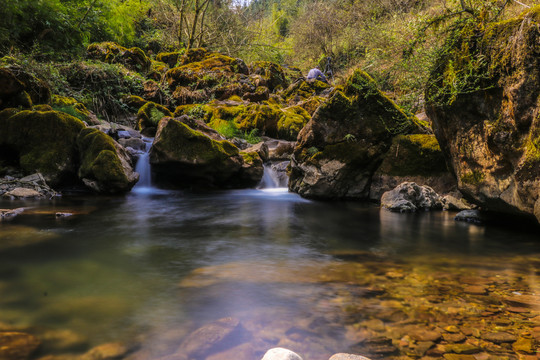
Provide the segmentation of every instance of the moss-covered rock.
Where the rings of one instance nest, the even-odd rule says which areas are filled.
[[[183,52],[179,51],[175,51],[177,52],[166,52],[158,53],[156,56],[156,60],[159,62],[165,63],[170,68],[175,68],[180,58],[183,54]]]
[[[330,88],[330,85],[324,82],[315,79],[309,80],[300,79],[293,83],[283,92],[282,96],[285,101],[290,104],[296,104],[299,102],[304,101],[314,96],[319,95],[324,91]]]
[[[158,129],[151,152],[150,157],[158,181],[166,181],[180,187],[235,187],[254,186],[261,178],[253,179],[255,171],[249,171],[251,167],[262,167],[262,161],[259,163],[254,160],[247,162],[240,153],[238,148],[228,141],[224,140],[215,140],[199,131],[193,129],[182,121],[167,117],[160,121]]]
[[[385,154],[391,146],[393,138],[397,135],[419,131],[414,121],[378,90],[374,81],[364,72],[356,70],[342,90],[335,91],[329,100],[321,104],[313,117],[298,135],[298,143],[291,162],[292,170],[288,188],[304,196],[318,198],[368,198],[369,188],[371,177],[382,161]]]
[[[49,85],[44,81],[38,78],[26,71],[20,66],[16,65],[11,65],[6,67],[0,68],[0,109],[10,107],[20,107],[30,109],[33,104],[48,104],[51,99],[51,93]]]
[[[147,102],[140,108],[137,115],[137,119],[138,129],[143,132],[149,135],[155,134],[159,122],[162,118],[167,116],[169,117],[173,116],[173,113],[165,107],[159,104],[152,102]]]
[[[18,165],[25,174],[32,174],[40,171],[51,186],[57,186],[73,180],[77,175],[78,155],[76,143],[77,135],[85,126],[83,122],[76,118],[65,113],[53,111],[42,112],[25,110],[16,113],[11,116],[0,117],[0,148],[4,149],[0,153],[0,157],[9,156],[9,161]]]
[[[456,31],[447,44],[447,50],[439,60],[435,70],[431,75],[426,95],[426,111],[433,124],[435,134],[450,167],[455,174],[460,190],[476,203],[489,210],[532,216],[540,220],[534,209],[540,207],[540,118],[540,35],[538,28],[540,21],[540,6],[535,6],[516,18],[486,25],[472,21]]]
[[[75,99],[71,97],[67,97],[59,95],[54,95],[52,98],[51,105],[54,110],[64,112],[76,117],[81,120],[87,122],[91,119],[91,114],[84,104],[79,102]]]
[[[150,70],[151,61],[141,49],[136,47],[128,49],[113,42],[103,42],[101,43],[94,43],[89,45],[87,49],[87,57],[91,59],[97,60],[108,63],[118,63],[122,64],[128,68],[135,71],[144,73]]]
[[[139,176],[133,170],[129,156],[125,150],[111,138],[97,129],[87,128],[81,131],[77,138],[77,144],[80,155],[80,167],[78,173],[79,176],[86,186],[99,193],[120,193],[129,191],[138,180]]]
[[[203,97],[207,100],[211,97],[219,99],[226,99],[233,95],[242,96],[245,92],[255,90],[255,85],[249,84],[247,75],[249,70],[242,60],[229,57],[221,54],[202,52],[199,55],[191,54],[191,50],[180,60],[183,65],[170,70],[165,74],[165,78],[173,95],[173,98],[180,104],[194,103],[199,101],[193,100],[196,93],[203,93]],[[191,57],[189,62],[185,57]]]
[[[263,86],[269,88],[271,92],[279,86],[286,88],[288,84],[283,68],[279,65],[271,62],[265,61],[257,61],[249,64],[250,73],[251,77],[255,80],[255,86]]]

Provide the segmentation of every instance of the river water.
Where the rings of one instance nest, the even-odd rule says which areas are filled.
[[[466,353],[517,358],[517,352],[535,356],[540,333],[540,236],[537,228],[480,226],[454,221],[452,212],[408,214],[392,213],[366,203],[309,201],[280,189],[194,193],[162,190],[135,192],[119,197],[66,197],[49,202],[0,200],[0,208],[26,207],[25,213],[0,225],[0,329],[22,329],[44,339],[43,353],[81,353],[96,345],[118,340],[136,347],[134,358],[157,358],[174,352],[190,333],[221,318],[232,317],[239,320],[243,333],[207,359],[230,358],[231,352],[256,359],[269,348],[282,346],[298,352],[306,360],[326,359],[335,352],[352,352],[378,358],[405,355],[413,357],[460,353],[452,344],[474,347]],[[511,340],[496,341],[489,337],[501,333],[512,335]],[[55,217],[56,212],[74,213],[67,217]]]

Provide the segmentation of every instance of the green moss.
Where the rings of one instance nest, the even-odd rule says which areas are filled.
[[[8,109],[1,110],[0,113],[0,122],[4,120],[6,120],[20,111],[20,109],[14,108],[6,108]]]
[[[261,164],[262,166],[262,161],[258,153],[256,152],[242,152],[241,150],[240,154],[242,157],[244,161],[244,163],[251,165],[256,164]]]
[[[90,117],[90,113],[86,106],[75,99],[71,97],[66,97],[58,95],[54,95],[52,99],[51,105],[53,110],[63,112],[75,117],[83,121],[87,121]]]
[[[0,145],[4,145],[16,150],[20,156],[19,163],[22,170],[27,174],[39,171],[51,179],[53,185],[66,173],[74,171],[73,167],[76,162],[76,138],[79,132],[85,127],[84,123],[76,118],[64,113],[53,111],[42,112],[38,111],[21,111],[7,118],[0,118]]]
[[[101,43],[96,43],[90,44],[87,48],[87,56],[90,58],[112,64],[113,63],[120,63],[133,70],[140,72],[144,72],[148,71],[151,65],[151,61],[141,49],[136,47],[128,49],[113,42],[103,42]]]
[[[291,140],[296,140],[297,136],[300,131],[311,118],[311,116],[302,107],[298,106],[294,106],[282,110],[282,113],[277,125],[278,125],[278,133],[279,137],[284,139]]]
[[[139,109],[137,116],[139,130],[149,127],[157,127],[158,123],[162,118],[167,116],[172,117],[173,113],[163,106],[159,104],[152,102],[148,102]]]
[[[179,159],[190,159],[198,164],[211,164],[222,165],[224,160],[239,154],[239,149],[227,140],[217,141],[212,139],[198,131],[192,129],[183,123],[176,120],[170,119],[161,134],[159,140],[159,148],[166,149],[173,154],[173,157]]]
[[[234,95],[228,98],[229,101],[239,102],[243,102],[243,101],[241,97],[237,95]]]
[[[47,111],[52,111],[57,109],[53,109],[50,105],[43,104],[41,105],[37,105],[33,106],[32,110],[37,111],[42,111],[40,112]],[[71,113],[70,115],[72,115]]]
[[[257,61],[250,64],[251,75],[260,75],[264,82],[264,85],[270,89],[271,91],[275,89],[279,86],[288,86],[286,76],[283,69],[280,65],[271,62],[265,61]]]
[[[485,179],[485,175],[481,172],[476,170],[474,170],[464,174],[460,179],[462,183],[471,185],[476,186],[480,185],[484,180]]]
[[[392,145],[386,155],[384,160],[379,169],[381,173],[394,176],[431,176],[447,172],[445,160],[439,145],[434,135],[419,134],[413,135],[402,135],[396,136],[393,140]]]
[[[138,110],[148,102],[142,98],[142,97],[134,95],[129,95],[123,100],[125,104],[134,109]]]
[[[162,52],[157,54],[156,56],[156,60],[158,61],[166,64],[171,68],[175,67],[178,62],[178,61],[182,54],[183,56],[183,52],[178,51],[176,52]]]
[[[329,88],[331,86],[328,84],[317,80],[303,81],[305,80],[294,83],[284,91],[283,96],[286,102],[295,101],[299,101],[307,99],[313,96],[318,95],[323,91]]]
[[[107,189],[112,192],[124,189],[129,188],[129,181],[123,169],[122,164],[118,156],[114,142],[110,137],[96,129],[88,128],[82,130],[78,136],[77,141],[78,148],[81,155],[79,173],[80,177],[97,181],[103,189]]]

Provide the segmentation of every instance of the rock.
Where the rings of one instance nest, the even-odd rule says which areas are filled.
[[[283,68],[279,65],[271,62],[265,61],[257,61],[249,64],[250,73],[250,77],[254,78],[254,84],[257,86],[262,86],[267,87],[270,91],[274,91],[278,86],[285,88],[289,85],[288,84]]]
[[[115,342],[116,343],[108,343],[97,346],[93,348],[86,353],[81,356],[79,360],[115,360],[124,358],[127,353],[128,355],[129,349],[124,344]]]
[[[40,341],[34,336],[26,333],[18,332],[0,332],[0,359],[13,360],[27,360],[37,350],[40,345]]]
[[[150,59],[146,55],[140,48],[135,47],[128,49],[113,42],[104,42],[100,43],[94,43],[89,45],[87,49],[87,54],[88,58],[110,63],[118,63],[123,65],[132,70],[139,72],[146,72],[150,69],[151,63]]]
[[[511,343],[515,342],[518,338],[514,335],[506,332],[494,332],[492,333],[486,333],[482,335],[482,339],[498,344],[507,343]]]
[[[265,101],[269,99],[270,93],[268,88],[263,86],[258,86],[255,91],[256,92],[249,92],[245,93],[242,97],[242,99],[251,102],[260,102]]]
[[[471,206],[467,205],[463,200],[464,199],[459,199],[452,195],[446,195],[442,197],[443,208],[444,210],[457,211],[470,210]]]
[[[481,211],[477,210],[465,210],[461,211],[455,216],[454,220],[459,221],[464,221],[477,224],[484,224],[486,220],[486,218]]]
[[[268,161],[281,161],[290,160],[294,150],[295,142],[275,139],[265,141],[265,143],[268,148]]]
[[[422,328],[415,328],[417,329],[412,329],[412,330],[409,335],[413,340],[418,341],[429,341],[434,342],[438,341],[441,337],[441,333],[437,331],[434,330],[430,330]]]
[[[540,85],[540,59],[536,46],[540,40],[537,26],[540,16],[537,8],[532,8],[511,20],[491,23],[478,35],[471,25],[466,26],[455,35],[455,47],[449,48],[439,60],[437,70],[432,73],[426,93],[426,113],[433,123],[434,132],[450,167],[457,177],[459,190],[469,199],[486,210],[514,214],[540,220],[539,204],[540,198],[540,122],[537,115],[540,107],[538,100]],[[449,74],[458,74],[455,78]]]
[[[466,340],[466,336],[461,333],[444,333],[446,334],[442,334],[444,341],[448,342],[449,343],[457,343],[462,342]]]
[[[516,306],[535,309],[536,310],[540,310],[540,295],[514,295],[512,296],[507,296],[502,299],[504,303]]]
[[[455,189],[457,184],[454,178],[447,169],[443,154],[434,135],[430,134],[414,134],[410,135],[399,135],[393,138],[391,146],[384,157],[383,162],[373,175],[370,191],[370,199],[379,201],[383,193],[392,189],[404,182],[414,182],[431,187],[438,193],[447,193]]]
[[[246,152],[256,152],[260,157],[263,162],[264,162],[268,161],[269,155],[268,156],[269,150],[267,145],[264,141],[259,143],[251,146],[245,149]]]
[[[442,202],[440,196],[433,191],[434,190],[427,186],[420,186],[415,183],[407,182],[399,185],[399,186],[392,190],[383,194],[381,200],[381,207],[394,211],[405,212],[413,212],[419,210],[427,210],[442,209]]]
[[[47,353],[50,352],[59,352],[78,351],[82,350],[87,347],[88,343],[88,339],[81,335],[70,330],[48,330],[37,334],[43,343],[43,352]]]
[[[181,121],[170,118],[164,118],[160,122],[154,143],[150,152],[150,160],[156,175],[157,180],[161,179],[182,187],[190,186],[207,187],[246,187],[255,186],[260,180],[257,176],[262,174],[262,162],[257,153],[240,153],[239,149],[231,143],[225,140],[215,140],[198,131],[191,128]]]
[[[85,126],[83,122],[76,118],[61,112],[51,111],[42,112],[36,111],[21,111],[7,118],[0,118],[0,146],[2,150],[0,154],[0,160],[4,160],[10,163],[17,163],[25,174],[32,174],[39,171],[50,185],[54,187],[62,184],[67,181],[71,181],[76,177],[79,158],[76,140],[79,133]]]
[[[282,96],[285,102],[291,105],[297,105],[302,102],[312,97],[322,95],[324,91],[330,89],[330,85],[326,83],[314,79],[312,80],[306,80],[302,78],[298,80],[293,83],[283,92]]]
[[[18,187],[8,192],[4,193],[4,197],[25,198],[42,198],[43,196],[38,191],[31,189]]]
[[[170,68],[174,68],[178,62],[180,58],[183,53],[178,51],[176,52],[161,52],[156,55],[156,59],[157,61],[165,63]]]
[[[70,217],[74,215],[73,213],[61,212],[57,212],[56,211],[55,216],[57,219],[60,218],[65,218]]]
[[[91,189],[100,193],[120,193],[129,191],[135,184],[138,180],[139,176],[133,169],[129,156],[125,149],[108,136],[96,129],[87,128],[81,131],[77,139],[77,143],[80,154],[80,166],[78,174],[82,181]]]
[[[475,295],[485,295],[487,294],[487,290],[484,286],[480,285],[469,285],[471,286],[466,286],[463,291],[468,294]]]
[[[370,360],[369,358],[359,355],[350,354],[344,353],[337,353],[339,354],[335,354],[328,360]]]
[[[261,360],[302,360],[302,359],[299,355],[292,351],[287,349],[281,348],[273,348],[269,350],[265,353],[265,354]]]
[[[533,355],[536,353],[537,345],[535,339],[526,338],[520,337],[517,341],[513,343],[512,347],[515,352]]]
[[[392,102],[377,89],[374,80],[358,69],[348,80],[343,90],[335,90],[330,98],[320,106],[306,126],[299,133],[295,150],[291,162],[291,175],[289,183],[289,189],[305,197],[330,199],[347,198],[365,199],[369,197],[369,185],[373,174],[380,164],[384,155],[390,147],[394,136],[419,131],[419,127]]]
[[[478,353],[482,351],[481,347],[470,344],[464,343],[466,344],[453,344],[449,346],[447,346],[447,350],[450,352],[460,354],[473,354]]]
[[[29,109],[35,104],[48,104],[51,99],[51,93],[50,88],[47,83],[31,74],[18,65],[11,65],[0,69],[0,86],[3,90],[0,90],[0,110],[11,107],[16,108],[21,107]]]
[[[221,319],[206,325],[198,329],[189,335],[184,340],[178,349],[176,353],[187,357],[188,358],[203,358],[213,353],[225,346],[227,347],[232,345],[236,341],[235,336],[237,336],[241,329],[240,323],[237,319],[228,317]]]
[[[0,209],[0,221],[9,220],[10,220],[14,218],[18,215],[22,213],[26,209],[22,208],[18,208],[14,209]]]
[[[137,120],[138,128],[141,132],[147,136],[152,137],[156,134],[156,130],[160,120],[165,117],[172,117],[173,113],[163,106],[159,104],[149,101],[142,106],[139,110],[137,114]]]
[[[475,356],[467,354],[460,354],[448,353],[443,355],[444,359],[449,360],[477,360]]]
[[[146,144],[142,139],[138,138],[120,138],[118,141],[119,144],[125,148],[129,147],[135,150],[144,151],[146,148]]]

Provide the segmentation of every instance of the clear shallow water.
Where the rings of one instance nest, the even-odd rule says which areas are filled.
[[[333,203],[307,201],[282,189],[228,191],[200,194],[146,188],[121,197],[59,199],[54,203],[1,201],[0,208],[28,207],[27,211],[12,221],[0,223],[0,242],[12,244],[0,249],[0,327],[23,329],[45,338],[60,331],[69,331],[73,340],[69,345],[46,342],[46,352],[82,352],[92,346],[111,341],[137,342],[141,358],[157,358],[174,351],[191,331],[223,317],[237,318],[249,336],[240,342],[239,352],[249,344],[255,354],[275,346],[287,347],[310,359],[327,359],[332,353],[349,351],[382,357],[401,354],[415,346],[404,347],[398,344],[403,337],[405,326],[421,326],[431,329],[454,325],[464,328],[480,327],[486,332],[504,330],[519,336],[524,330],[535,335],[540,307],[526,303],[527,311],[507,313],[505,298],[522,294],[536,298],[540,293],[540,235],[537,229],[482,227],[453,221],[454,213],[440,212],[413,214],[390,213],[368,204],[343,202]],[[74,216],[58,219],[53,214],[59,211],[73,212]],[[495,324],[495,317],[509,319],[505,326]],[[477,294],[471,286],[484,286],[485,294]],[[479,314],[492,311],[493,315],[481,318]],[[466,334],[468,341],[482,338]],[[512,346],[496,350],[512,352]],[[17,241],[30,244],[15,247]],[[481,351],[494,352],[485,345]],[[388,348],[392,343],[396,350],[392,353]]]

